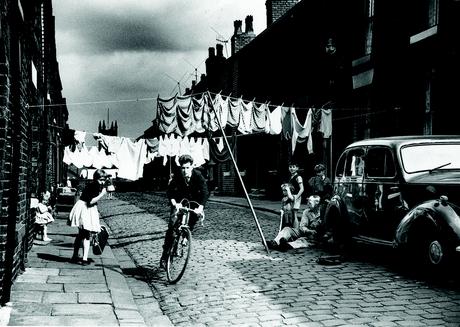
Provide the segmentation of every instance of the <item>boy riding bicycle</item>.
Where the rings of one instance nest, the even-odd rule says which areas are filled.
[[[178,217],[176,214],[182,206],[180,202],[183,199],[196,202],[200,204],[190,213],[189,224],[190,229],[192,232],[195,225],[201,217],[204,217],[204,207],[209,196],[209,194],[206,181],[200,172],[193,168],[193,158],[189,155],[183,155],[179,157],[180,174],[175,174],[168,185],[167,196],[170,202],[171,207],[171,211],[169,219],[168,228],[165,234],[165,238],[163,247],[163,251],[160,262],[160,267],[165,267],[165,259],[166,257],[174,237],[173,232],[174,225],[177,223]]]

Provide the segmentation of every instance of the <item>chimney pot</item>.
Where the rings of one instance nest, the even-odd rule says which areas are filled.
[[[240,20],[235,20],[234,23],[234,35],[242,34],[242,21]]]
[[[216,44],[217,56],[218,57],[223,57],[223,45],[221,44]]]
[[[215,57],[215,48],[213,47],[209,47],[208,50],[208,55],[211,59],[211,57]]]

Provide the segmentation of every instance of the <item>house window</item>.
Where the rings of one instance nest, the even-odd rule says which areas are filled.
[[[367,26],[365,40],[365,55],[368,55],[372,53],[372,48],[373,30],[374,10],[374,0],[367,0],[366,4],[367,20]]]
[[[38,73],[34,62],[33,61],[31,66],[32,70],[32,81],[36,89],[38,89]]]
[[[415,35],[426,31],[437,26],[439,18],[439,0],[411,0],[411,5],[409,6],[411,23],[411,34]]]
[[[425,83],[425,112],[424,131],[424,135],[431,135],[432,133],[432,84],[430,79],[427,79]]]
[[[428,0],[428,27],[432,27],[438,24],[438,14],[439,4],[439,0]]]

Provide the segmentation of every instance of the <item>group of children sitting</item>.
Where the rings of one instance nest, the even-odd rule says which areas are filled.
[[[293,242],[301,238],[308,242],[315,242],[323,235],[324,231],[323,217],[326,205],[332,194],[332,185],[330,179],[325,176],[326,169],[323,164],[316,165],[314,169],[315,175],[308,180],[307,187],[307,200],[306,207],[299,219],[298,212],[300,208],[302,196],[305,190],[302,177],[298,173],[299,168],[297,164],[289,164],[290,178],[289,182],[281,185],[283,195],[279,231],[275,238],[267,242],[269,249],[285,251],[293,247]]]

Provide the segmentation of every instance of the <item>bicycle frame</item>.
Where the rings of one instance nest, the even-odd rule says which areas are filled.
[[[173,231],[174,235],[174,239],[169,250],[166,266],[167,277],[170,284],[177,283],[182,277],[185,271],[191,252],[192,237],[189,225],[190,212],[195,210],[189,208],[191,201],[184,199],[180,202],[182,207],[177,210],[176,215],[177,219]]]

